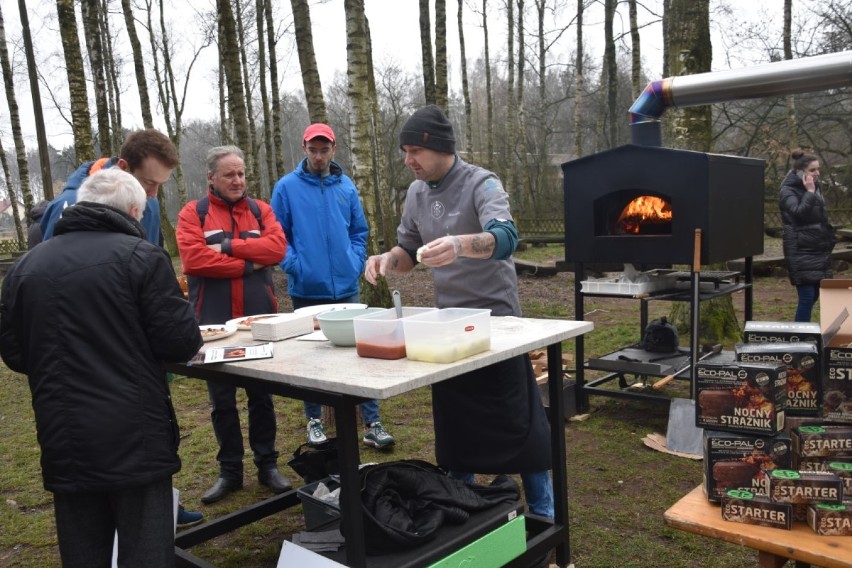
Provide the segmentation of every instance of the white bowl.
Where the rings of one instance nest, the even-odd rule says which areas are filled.
[[[359,309],[368,308],[367,304],[359,303],[333,303],[331,304],[323,304],[304,307],[294,310],[294,313],[301,314],[309,314],[314,315],[328,311]]]
[[[317,314],[316,318],[319,323],[320,328],[327,339],[337,346],[346,347],[352,347],[356,344],[354,332],[354,327],[353,318],[367,314],[382,311],[383,308],[374,307],[372,308],[366,308],[350,309],[327,311]]]

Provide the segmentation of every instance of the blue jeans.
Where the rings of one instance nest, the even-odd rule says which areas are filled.
[[[295,297],[291,297],[294,310],[305,307],[331,303],[359,303],[359,298],[357,294],[350,297],[339,299],[311,299]],[[360,404],[361,414],[362,419],[365,425],[369,426],[374,422],[379,421],[379,408],[377,400],[372,400]],[[310,401],[305,401],[304,406],[307,420],[321,418],[321,405]]]
[[[813,308],[819,296],[819,284],[804,284],[796,286],[798,297],[798,303],[794,320],[796,322],[810,322]]]
[[[549,470],[546,470],[538,472],[521,474],[521,477],[528,508],[531,513],[553,520],[554,516],[554,500],[553,489]],[[471,473],[449,471],[447,476],[453,479],[458,479],[470,484],[474,483],[474,475]]]
[[[361,416],[363,422],[365,426],[369,426],[374,422],[379,421],[379,408],[378,401],[374,400],[370,400],[360,404]],[[321,405],[313,402],[305,401],[304,405],[305,409],[305,413],[308,420],[317,418],[321,418]]]

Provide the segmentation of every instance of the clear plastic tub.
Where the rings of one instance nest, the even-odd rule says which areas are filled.
[[[450,363],[489,350],[491,346],[490,319],[490,309],[446,308],[404,318],[403,323],[407,358],[413,360],[440,363]]]
[[[403,320],[398,318],[395,309],[387,309],[378,312],[357,317],[353,320],[356,350],[359,356],[367,358],[392,359],[400,359],[406,357],[406,350]],[[402,307],[402,314],[403,318],[436,310],[436,308],[426,307]]]

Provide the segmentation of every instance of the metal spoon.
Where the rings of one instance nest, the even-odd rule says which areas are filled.
[[[396,311],[397,318],[400,319],[403,317],[402,312],[402,308],[400,292],[397,289],[392,292],[393,303]]]

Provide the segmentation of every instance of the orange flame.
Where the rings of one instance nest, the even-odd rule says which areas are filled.
[[[626,233],[639,234],[642,224],[654,224],[671,222],[672,218],[672,214],[671,205],[666,201],[660,198],[652,196],[640,196],[631,201],[622,211],[615,226],[620,228]]]

